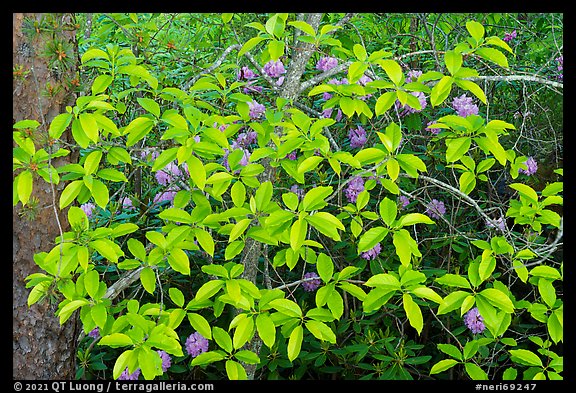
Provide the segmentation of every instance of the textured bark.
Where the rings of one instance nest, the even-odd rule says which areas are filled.
[[[25,277],[40,270],[33,260],[33,255],[42,251],[50,251],[54,245],[54,238],[60,234],[54,211],[52,186],[40,178],[36,178],[33,184],[34,190],[32,196],[39,200],[37,213],[32,221],[18,216],[22,208],[20,203],[13,208],[13,379],[73,379],[75,371],[75,323],[73,318],[62,327],[54,314],[56,306],[44,301],[28,307],[27,300],[30,289],[25,288]],[[45,59],[40,56],[43,51],[44,38],[42,34],[32,42],[22,33],[22,23],[27,16],[40,20],[41,14],[30,14],[14,13],[13,18],[13,64],[22,66],[31,73],[23,80],[13,79],[13,122],[32,118],[42,123],[37,132],[46,132],[51,120],[68,106],[71,95],[64,88],[59,94],[50,98],[41,96],[40,91],[48,81],[54,86],[60,83],[53,77]],[[60,222],[65,231],[67,223],[65,213],[60,213]],[[71,159],[69,156],[52,162],[55,167]],[[54,187],[57,202],[63,184]],[[65,31],[66,39],[74,39],[74,31]],[[72,76],[75,70],[68,70]]]
[[[314,50],[313,44],[299,42],[294,49],[280,93],[281,97],[291,100],[296,100],[300,93],[300,82],[306,66]],[[263,244],[247,237],[242,259],[244,267],[243,278],[248,280],[256,284],[260,257],[262,253]],[[260,182],[273,181],[275,170],[276,169],[267,164],[267,160],[262,160],[266,169],[261,175]],[[254,337],[245,347],[258,354],[263,343],[257,333]],[[317,31],[323,14],[307,14],[307,22]],[[257,365],[245,364],[244,366],[246,370],[248,379],[254,379]]]

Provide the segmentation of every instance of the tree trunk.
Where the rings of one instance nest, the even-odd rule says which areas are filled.
[[[314,51],[314,45],[309,43],[300,42],[293,45],[295,45],[282,88],[280,92],[280,96],[289,100],[296,100],[299,94],[300,82],[307,63]],[[244,266],[243,278],[248,280],[256,284],[260,258],[263,244],[251,238],[247,238],[245,247],[243,253],[242,261]],[[266,165],[267,161],[265,158],[263,161],[266,170],[262,173],[260,178],[261,182],[269,181],[273,181],[275,168]],[[257,332],[254,337],[246,346],[247,349],[259,354],[262,342]],[[317,14],[307,14],[307,22],[316,31],[318,28],[323,14]],[[246,363],[245,367],[248,379],[254,379],[256,369],[256,365]],[[303,18],[306,14],[298,14]]]
[[[33,260],[33,255],[42,251],[50,251],[54,245],[54,239],[60,234],[53,201],[58,201],[64,183],[52,186],[39,177],[34,179],[32,197],[37,199],[37,207],[17,205],[13,208],[13,379],[73,379],[75,374],[76,336],[76,325],[73,318],[62,327],[54,313],[57,305],[45,300],[28,307],[27,300],[30,290],[26,288],[24,279],[30,274],[41,271]],[[76,72],[76,65],[57,69],[49,64],[44,45],[51,40],[63,40],[71,44],[66,48],[76,48],[74,26],[70,21],[70,15],[53,15],[13,13],[13,67],[23,73],[14,73],[13,86],[13,123],[25,119],[37,120],[41,125],[34,132],[37,150],[45,146],[47,131],[51,120],[73,102],[69,81],[73,80]],[[39,22],[48,15],[50,22],[47,26],[55,30],[47,32],[41,28],[35,29],[34,23],[27,23],[25,32],[22,25],[26,20]],[[51,161],[55,167],[72,160],[70,156]],[[66,214],[57,212],[63,230],[67,229]],[[53,88],[53,94],[47,96],[40,92]],[[73,53],[66,53],[74,61],[78,57]],[[71,30],[61,29],[64,24]],[[62,138],[70,137],[65,133]]]

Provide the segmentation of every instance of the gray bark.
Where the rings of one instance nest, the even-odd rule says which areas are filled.
[[[63,184],[53,187],[40,178],[36,178],[33,184],[34,190],[32,196],[38,198],[38,209],[32,221],[19,217],[22,207],[20,203],[13,208],[13,379],[73,379],[75,372],[75,336],[76,325],[74,317],[65,326],[60,326],[58,318],[54,314],[56,305],[45,301],[28,307],[27,300],[30,289],[25,288],[25,277],[40,270],[33,260],[33,255],[41,251],[50,251],[54,245],[54,240],[60,233],[53,206],[53,192],[60,193]],[[46,132],[51,120],[69,104],[70,93],[65,90],[51,98],[41,96],[40,91],[48,81],[54,86],[61,82],[52,77],[50,70],[45,59],[40,57],[46,37],[41,35],[31,42],[22,32],[22,23],[26,17],[40,19],[43,14],[30,14],[14,13],[13,18],[13,64],[22,66],[31,73],[23,80],[17,78],[13,79],[13,122],[28,119],[34,119],[41,123],[38,132]],[[71,157],[63,157],[51,162],[56,166],[69,161]],[[63,226],[67,225],[66,214],[61,212],[58,219]],[[64,38],[73,40],[75,32],[66,30]],[[64,71],[73,75],[75,70]]]

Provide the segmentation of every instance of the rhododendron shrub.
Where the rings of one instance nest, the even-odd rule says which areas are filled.
[[[252,20],[246,39],[234,44],[178,85],[150,52],[144,57],[116,42],[83,47],[82,70],[91,81],[88,90],[46,127],[50,145],[28,138],[22,130],[41,126],[29,121],[14,124],[14,205],[29,203],[33,175],[62,187],[56,208],[65,211],[71,228],[56,239],[54,247],[35,254],[39,271],[26,279],[31,292],[27,304],[53,300],[61,323],[78,318],[87,350],[107,354],[97,376],[110,379],[201,378],[325,378],[332,372],[345,378],[384,379],[447,378],[451,369],[457,379],[561,379],[563,334],[562,263],[552,253],[561,245],[563,184],[559,177],[537,190],[528,182],[539,167],[529,151],[519,151],[511,141],[517,130],[512,116],[494,116],[479,71],[509,69],[516,33],[501,39],[476,20],[467,20],[459,40],[413,71],[390,46],[343,45],[341,34],[349,20],[287,14],[269,14],[264,24]],[[500,174],[507,176],[507,199],[497,203],[488,190]],[[80,151],[78,163],[54,168],[49,159],[74,150]],[[232,32],[236,22],[247,16],[222,14],[221,25]],[[77,146],[59,144],[63,133],[70,132]]]

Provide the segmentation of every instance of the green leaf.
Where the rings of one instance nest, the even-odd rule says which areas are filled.
[[[393,243],[395,247],[397,254],[403,266],[407,266],[411,261],[411,255],[420,256],[421,255],[418,249],[417,244],[408,231],[404,229],[402,229],[393,233]]]
[[[480,367],[473,363],[466,362],[465,367],[466,371],[470,377],[474,380],[488,380],[488,376],[487,375]]]
[[[367,54],[365,48],[360,44],[354,44],[353,49],[354,54],[356,57],[360,62],[364,62],[367,58]]]
[[[452,75],[456,74],[461,67],[462,65],[462,55],[454,50],[450,50],[445,52],[445,56],[444,58],[446,66],[448,70]]]
[[[240,240],[230,242],[227,246],[225,250],[225,260],[227,261],[232,259],[236,256],[241,253],[245,246],[245,242]]]
[[[187,313],[188,320],[193,328],[204,337],[209,340],[212,339],[212,331],[209,322],[202,315],[195,313]]]
[[[306,222],[307,221],[315,228],[320,232],[336,241],[340,241],[340,236],[337,229],[345,230],[344,225],[336,217],[329,213],[325,212],[318,212],[316,213],[305,217]]]
[[[461,158],[469,151],[471,143],[471,137],[460,137],[458,138],[453,138],[445,140],[447,148],[446,155],[446,161],[450,163],[451,162],[455,162]]]
[[[401,290],[401,285],[397,278],[391,274],[385,273],[381,273],[373,276],[369,278],[364,285],[374,287],[383,288],[387,288],[395,290]]]
[[[337,343],[336,342],[336,337],[333,331],[325,323],[318,321],[314,320],[310,320],[305,323],[306,328],[318,339],[323,341],[327,341],[333,344]]]
[[[508,296],[503,292],[497,289],[493,288],[486,288],[478,294],[484,298],[490,303],[496,307],[507,313],[514,313],[514,306],[512,302]]]
[[[238,53],[238,57],[242,56],[253,48],[258,44],[264,40],[265,40],[265,38],[260,36],[256,36],[248,40],[242,47]]]
[[[99,142],[98,141],[98,125],[95,118],[92,114],[86,113],[81,113],[79,116],[80,125],[85,134],[89,139],[95,143]]]
[[[247,316],[247,317],[241,320],[236,326],[235,331],[233,337],[233,346],[235,350],[240,348],[253,337],[254,333],[254,320],[251,316]]]
[[[471,36],[477,41],[484,37],[485,31],[484,27],[479,23],[475,21],[467,21],[466,23],[466,27]]]
[[[382,219],[389,228],[392,224],[396,218],[397,212],[397,206],[396,202],[386,197],[379,203],[379,212]]]
[[[54,117],[54,118],[50,124],[49,131],[49,136],[54,139],[59,139],[63,133],[69,125],[73,117],[73,113],[63,113]]]
[[[470,283],[468,281],[465,277],[455,274],[446,274],[440,277],[435,280],[437,283],[451,287],[457,287],[462,288],[471,289]]]
[[[403,79],[403,75],[402,70],[400,66],[397,62],[393,60],[388,59],[386,60],[380,60],[376,63],[383,68],[389,78],[396,86],[400,85]]]
[[[455,346],[451,344],[444,344],[440,343],[442,344],[437,344],[438,349],[441,351],[457,360],[461,361],[463,360],[463,356],[459,349]]]
[[[530,186],[520,183],[514,183],[509,185],[509,187],[519,192],[521,196],[525,197],[526,198],[531,202],[535,204],[539,203],[538,202],[538,196],[535,190],[530,187]]]
[[[256,316],[256,326],[258,334],[264,343],[268,348],[272,348],[275,342],[276,333],[276,329],[275,325],[273,321],[268,314],[261,313]]]
[[[84,278],[84,285],[87,292],[92,299],[97,299],[97,296],[100,282],[99,279],[99,274],[96,270],[92,270],[85,273]]]
[[[33,176],[31,172],[27,170],[25,170],[18,175],[15,180],[17,187],[16,185],[19,200],[21,201],[23,205],[27,204],[32,193],[33,187]]]
[[[210,233],[205,230],[201,228],[195,228],[194,233],[197,241],[204,251],[208,254],[213,257],[214,255],[215,246],[214,241]]]
[[[507,59],[505,55],[500,51],[496,49],[484,47],[476,49],[475,53],[483,58],[491,61],[497,64],[502,67],[507,68],[509,67]]]
[[[186,275],[190,275],[190,264],[188,256],[183,250],[178,248],[173,248],[170,252],[167,257],[169,263],[172,268],[176,271],[182,274]]]
[[[290,26],[292,26],[300,30],[313,37],[315,37],[316,33],[311,25],[304,21],[291,21],[287,23]]]
[[[292,317],[296,317],[298,318],[302,316],[302,311],[298,304],[291,300],[287,299],[275,299],[271,301],[270,300],[269,305],[278,311],[288,316]]]
[[[292,331],[289,337],[287,348],[288,357],[291,362],[299,355],[303,339],[303,329],[301,325],[297,325]]]
[[[192,359],[191,364],[191,366],[200,366],[216,362],[224,359],[225,358],[225,354],[220,351],[209,351],[200,354],[196,357]]]
[[[420,286],[410,290],[411,293],[421,298],[425,298],[426,299],[431,300],[439,304],[443,304],[443,300],[441,296],[436,293],[433,289],[425,286]]]
[[[411,295],[407,293],[403,293],[403,306],[409,321],[410,325],[415,328],[419,336],[423,328],[423,318],[421,310],[417,303],[413,299]]]
[[[320,253],[317,258],[316,263],[316,267],[319,275],[322,280],[326,283],[331,280],[334,270],[334,265],[331,258],[324,253]]]
[[[93,180],[92,189],[92,195],[97,205],[103,209],[105,209],[109,201],[109,191],[105,184],[98,180]]]
[[[451,359],[445,359],[440,361],[433,365],[430,371],[430,375],[439,373],[447,370],[459,363],[457,360]]]
[[[461,175],[459,179],[459,185],[460,191],[461,191],[467,195],[470,194],[475,187],[476,185],[476,177],[474,173],[470,171],[466,171],[461,174]]]
[[[323,157],[317,156],[312,156],[305,159],[298,165],[298,169],[297,170],[299,174],[303,174],[307,172],[316,168],[324,159]]]
[[[339,103],[341,109],[344,114],[349,118],[353,116],[355,112],[355,107],[353,99],[345,96],[340,98]],[[352,69],[352,65],[351,68],[349,69]]]
[[[245,370],[243,366],[239,363],[235,361],[231,360],[227,360],[225,364],[225,367],[227,375],[230,380],[247,380],[247,375]]]
[[[157,215],[162,219],[168,221],[172,221],[176,222],[189,224],[193,223],[190,214],[181,208],[171,207],[162,211]]]
[[[247,350],[239,350],[241,351],[237,351],[234,355],[235,358],[245,363],[250,364],[257,364],[261,361],[260,360],[259,356],[255,353],[251,351]]]
[[[302,209],[305,211],[311,211],[320,209],[326,205],[325,198],[332,194],[333,188],[330,186],[321,186],[312,189],[306,193],[302,201]]]
[[[229,353],[233,351],[232,340],[228,333],[223,329],[217,326],[212,327],[212,334],[214,339],[219,347],[225,351]]]
[[[268,44],[268,51],[270,55],[271,60],[277,61],[278,59],[284,55],[285,45],[284,41],[278,40],[271,40]]]
[[[432,89],[430,97],[430,101],[433,107],[440,105],[449,95],[451,91],[453,80],[453,78],[449,76],[443,76],[440,80]]]
[[[89,246],[97,251],[101,255],[112,262],[117,264],[119,255],[117,253],[115,249],[118,246],[110,240],[106,239],[97,239],[89,242]]]
[[[510,350],[509,352],[511,356],[511,360],[519,364],[527,366],[543,367],[542,361],[537,355],[532,352],[528,350],[522,349],[518,349],[516,350]]]
[[[160,106],[153,100],[149,98],[145,98],[137,97],[137,100],[140,105],[148,112],[152,113],[156,118],[160,118]]]
[[[178,288],[172,287],[170,288],[169,289],[169,296],[172,301],[179,307],[183,307],[185,299],[183,294]]]
[[[375,113],[378,117],[389,110],[395,102],[397,98],[396,92],[390,91],[391,92],[386,92],[381,95],[378,98],[375,105]]]
[[[260,187],[256,191],[254,198],[256,203],[256,207],[257,211],[262,211],[267,207],[270,202],[273,190],[272,184],[269,180],[265,182],[261,183]]]
[[[428,224],[434,224],[434,221],[427,216],[421,213],[409,213],[400,217],[397,222],[396,227],[402,227],[409,226],[421,223]]]
[[[142,139],[143,137],[147,135],[154,125],[154,120],[147,117],[137,117],[129,123],[124,130],[124,134],[128,134],[126,142],[126,146],[128,147],[132,146]]]
[[[203,284],[198,290],[195,296],[195,301],[200,302],[208,299],[215,294],[225,285],[224,281],[220,280],[210,280]]]
[[[83,180],[77,180],[73,181],[67,185],[60,195],[59,206],[61,210],[70,204],[77,197],[84,185]]]
[[[538,290],[540,295],[546,304],[551,308],[553,307],[556,301],[556,290],[550,280],[543,278],[538,278]]]
[[[456,79],[455,82],[458,86],[465,90],[467,90],[471,92],[485,104],[487,104],[487,100],[484,92],[480,86],[473,82],[468,80],[458,79]]]
[[[358,242],[358,251],[357,249],[358,254],[369,250],[373,248],[376,244],[380,242],[385,238],[389,231],[386,227],[376,227],[370,229],[363,234],[360,238]]]
[[[144,288],[148,293],[153,294],[155,290],[156,286],[156,276],[153,270],[149,267],[144,267],[140,273],[140,279]]]
[[[115,348],[125,346],[133,345],[133,341],[128,335],[121,333],[113,333],[102,337],[98,343],[98,345],[106,345]]]

